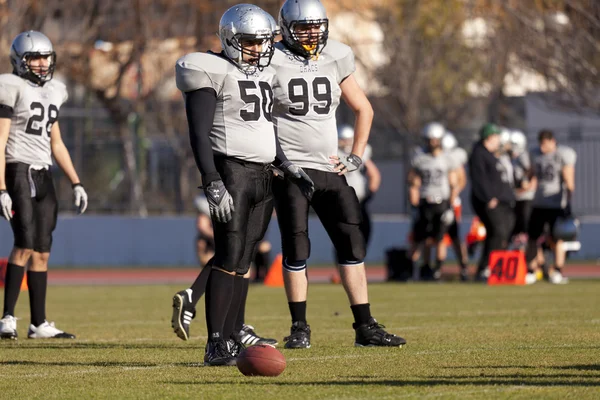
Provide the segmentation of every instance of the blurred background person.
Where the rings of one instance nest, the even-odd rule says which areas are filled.
[[[535,190],[531,185],[530,176],[531,164],[529,154],[527,147],[527,139],[524,133],[518,130],[513,130],[510,135],[511,149],[510,153],[512,160],[514,180],[514,190],[516,202],[515,205],[515,222],[512,234],[515,246],[519,248],[523,248],[527,241],[527,235],[529,219],[531,214],[531,203],[535,194]]]
[[[514,193],[515,188],[514,171],[512,158],[511,154],[512,150],[511,139],[511,131],[505,127],[501,127],[500,140],[500,145],[496,153],[496,156],[499,161],[499,165],[502,169],[501,176],[502,181],[508,184]],[[506,229],[503,231],[507,234],[503,241],[502,248],[508,248],[511,244],[512,234],[515,222],[515,201],[511,205],[510,211],[505,214],[503,219]]]
[[[449,154],[453,161],[455,166],[456,182],[456,194],[452,206],[454,213],[454,219],[448,229],[448,235],[451,241],[460,270],[459,276],[461,281],[468,281],[468,272],[467,268],[468,260],[466,245],[461,239],[459,225],[462,219],[462,203],[460,198],[460,194],[466,186],[467,180],[466,172],[464,167],[468,160],[468,154],[464,149],[458,146],[458,141],[452,132],[447,131],[442,139],[442,149]]]
[[[553,267],[549,271],[549,279],[552,284],[563,284],[568,282],[567,278],[563,277],[562,270],[565,260],[565,252],[563,246],[566,233],[576,228],[571,212],[571,203],[575,187],[575,165],[577,156],[574,150],[566,146],[558,145],[553,132],[549,130],[541,130],[538,135],[539,146],[532,150],[531,159],[533,167],[532,176],[533,186],[536,188],[528,231],[528,239],[526,256],[529,267],[529,272],[526,277],[526,283],[531,284],[537,281],[536,273],[538,266],[537,258],[541,244],[538,239],[545,233],[552,236],[555,256]]]
[[[196,224],[197,231],[196,240],[196,251],[199,263],[203,268],[209,260],[213,257],[215,248],[214,245],[214,235],[212,223],[210,216],[209,205],[206,198],[203,194],[198,196],[194,200],[194,204],[197,211]]]
[[[443,240],[444,235],[455,217],[451,207],[457,192],[455,164],[450,155],[443,151],[441,143],[446,129],[436,121],[425,126],[422,132],[422,138],[425,142],[422,151],[416,151],[411,162],[412,167],[409,171],[407,181],[409,185],[409,198],[411,205],[417,210],[412,232],[413,241],[409,253],[409,258],[412,262],[413,279],[419,279],[414,263],[420,258],[419,249],[426,244],[436,247],[436,260],[433,268],[424,268],[421,274],[424,279],[431,279],[438,280],[441,276],[441,267],[446,258],[446,246]]]
[[[512,224],[504,217],[513,213],[514,199],[514,194],[506,175],[505,169],[496,155],[500,148],[501,142],[500,138],[501,130],[496,124],[487,123],[480,130],[480,139],[473,147],[469,161],[469,168],[471,184],[471,200],[474,211],[486,228],[486,237],[482,254],[478,266],[477,279],[486,281],[489,274],[488,266],[490,253],[495,250],[505,249],[508,235],[512,230]]]
[[[381,182],[381,176],[379,170],[376,165],[372,160],[372,148],[368,143],[362,158],[363,163],[359,169],[345,174],[348,185],[354,188],[360,204],[362,216],[362,221],[360,225],[360,229],[364,236],[367,246],[371,235],[371,218],[368,209],[368,204],[379,189]],[[341,125],[338,129],[338,151],[340,159],[346,159],[351,153],[354,137],[354,128],[349,125]]]

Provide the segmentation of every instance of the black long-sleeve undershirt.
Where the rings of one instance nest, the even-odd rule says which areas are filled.
[[[217,101],[216,92],[210,88],[203,88],[195,91],[185,93],[185,108],[188,122],[190,143],[196,164],[202,176],[203,185],[208,186],[211,182],[222,179],[221,178],[215,167],[214,158],[210,136],[213,124]]]

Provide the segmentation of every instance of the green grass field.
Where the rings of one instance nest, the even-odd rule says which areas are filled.
[[[389,330],[406,338],[409,344],[403,349],[353,348],[352,314],[340,285],[311,285],[308,314],[313,333],[311,350],[283,351],[288,363],[287,368],[278,378],[243,377],[235,367],[210,368],[201,366],[206,338],[203,306],[192,326],[192,341],[182,342],[173,334],[170,325],[172,295],[180,287],[166,286],[53,286],[49,288],[48,316],[61,328],[79,335],[76,341],[36,341],[26,339],[29,315],[27,294],[22,292],[17,311],[20,341],[0,343],[0,399],[21,398],[173,398],[290,399],[337,398],[341,399],[454,398],[515,398],[600,399],[600,281],[575,281],[568,285],[556,286],[541,283],[530,287],[489,287],[473,284],[386,284],[370,285],[372,312]],[[288,309],[283,290],[253,285],[250,292],[247,316],[259,333],[283,340],[289,329]]]

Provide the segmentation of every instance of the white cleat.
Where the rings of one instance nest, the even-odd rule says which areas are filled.
[[[537,281],[537,277],[535,272],[533,273],[527,273],[525,277],[525,283],[526,285],[530,285],[536,283]]]
[[[17,318],[11,315],[6,315],[4,318],[0,319],[0,339],[5,339],[16,340],[18,339],[17,328]]]
[[[56,328],[54,322],[46,321],[37,327],[30,324],[28,334],[28,338],[33,339],[46,339],[50,338],[69,339],[75,339],[75,335],[62,331]]]
[[[560,272],[554,272],[549,278],[550,283],[555,284],[566,284],[570,281],[569,280],[568,278],[563,276]]]

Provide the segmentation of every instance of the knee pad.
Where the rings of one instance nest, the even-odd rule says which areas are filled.
[[[307,267],[306,260],[288,260],[286,257],[283,262],[283,269],[284,269],[289,272],[300,272],[305,271]]]
[[[285,258],[291,260],[307,260],[310,256],[310,252],[311,248],[310,241],[307,234],[303,233],[299,234],[296,234],[290,237],[282,237],[282,245],[283,253]]]
[[[364,264],[364,262],[362,259],[358,260],[347,260],[339,258],[338,259],[338,264],[342,267],[349,267],[356,266]]]
[[[334,242],[338,256],[338,263],[342,264],[361,263],[366,256],[366,246],[365,239],[358,225],[350,224],[339,224],[339,230],[340,238]]]

